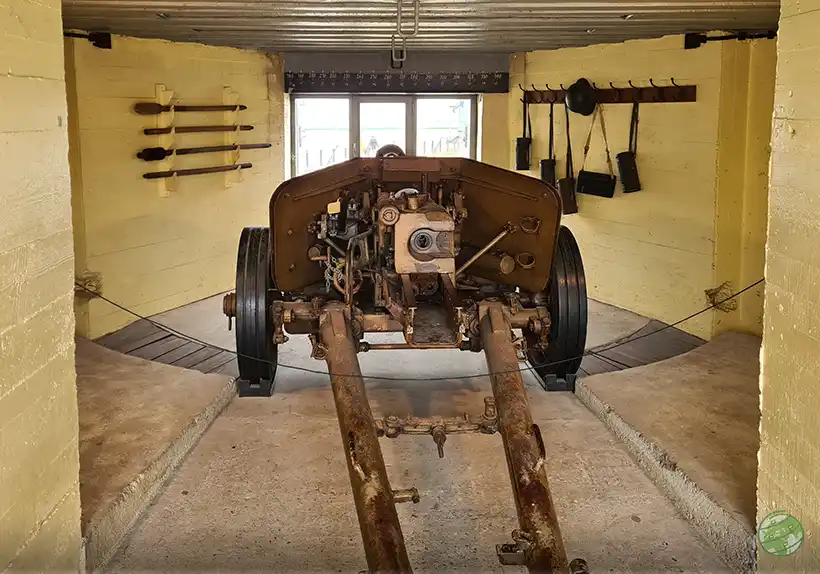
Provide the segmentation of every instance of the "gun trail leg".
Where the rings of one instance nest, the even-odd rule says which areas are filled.
[[[385,465],[376,434],[374,419],[366,394],[357,355],[357,344],[343,306],[327,306],[320,318],[321,341],[325,351],[347,464],[369,572],[412,573],[394,502],[394,497],[388,479]]]
[[[566,572],[568,567],[566,555],[545,469],[545,451],[539,428],[533,423],[518,360],[511,336],[512,328],[501,303],[489,303],[480,323],[482,343],[491,377],[500,430],[506,455],[521,530],[514,531],[515,544],[499,546],[498,551],[502,563],[526,565],[530,572]]]

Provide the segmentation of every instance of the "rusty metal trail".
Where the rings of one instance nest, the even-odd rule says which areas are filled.
[[[346,460],[369,572],[374,573],[412,573],[395,505],[394,495],[389,483],[375,428],[375,423],[367,397],[357,355],[357,344],[343,306],[328,305],[320,317],[320,332],[326,362],[328,366]]]
[[[545,469],[545,450],[539,427],[533,423],[523,379],[520,372],[513,372],[519,361],[511,338],[512,328],[501,303],[489,303],[480,323],[482,342],[491,376],[492,387],[498,414],[498,421],[508,465],[520,526],[513,534],[514,544],[499,546],[498,551],[501,563],[525,565],[532,573],[568,572],[567,558]]]

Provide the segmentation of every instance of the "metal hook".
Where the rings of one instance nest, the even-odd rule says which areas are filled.
[[[597,91],[598,89],[598,88],[595,83],[596,82],[591,82],[593,89]]]
[[[548,83],[545,84],[547,90],[553,94],[555,94],[554,90],[553,90],[550,88]]]
[[[418,35],[419,31],[420,0],[413,0],[414,22],[413,30],[410,34],[406,34],[403,32],[402,17],[403,6],[404,0],[398,0],[397,5],[397,14],[395,35],[403,39],[410,37],[414,37]]]
[[[563,85],[562,82],[560,85],[559,83],[561,90],[565,90],[564,91],[566,90]]]
[[[518,86],[520,90],[521,88],[522,92],[526,92],[526,91],[519,82]]]
[[[672,91],[672,97],[673,101],[680,101],[681,92],[680,87],[682,87],[675,83],[674,78],[670,78],[673,87],[678,88],[678,89]]]
[[[616,104],[617,103],[621,101],[621,93],[618,88],[615,87],[612,82],[608,82],[610,86],[614,92],[613,96],[613,100]]]
[[[655,88],[658,88],[658,86],[654,84],[653,80],[651,77],[649,80],[651,86]]]
[[[633,88],[633,89],[637,89],[636,85],[635,87],[631,80],[628,81],[629,86]]]

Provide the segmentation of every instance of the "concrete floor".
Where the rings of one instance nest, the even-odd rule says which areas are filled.
[[[91,569],[107,559],[138,515],[156,492],[167,473],[178,463],[209,424],[235,394],[232,380],[228,377],[209,375],[150,362],[114,352],[79,337],[76,342],[76,363],[79,417],[80,483],[83,534],[86,539],[87,564]]]
[[[754,560],[752,539],[755,527],[757,462],[759,440],[759,337],[737,333],[725,333],[690,352],[668,360],[625,371],[583,378],[577,395],[599,415],[630,448],[647,470],[675,501],[680,511],[687,515],[738,569],[752,569]]]
[[[329,571],[358,572],[365,566],[331,394],[326,375],[279,369],[277,392],[271,399],[236,399],[217,419],[140,522],[107,570],[114,572],[141,570],[259,570],[283,572]],[[586,557],[594,571],[724,571],[726,567],[709,547],[702,542],[599,420],[571,394],[542,392],[536,381],[527,373],[534,418],[543,430],[549,458],[548,470],[569,555]],[[432,440],[406,437],[381,441],[393,488],[418,487],[423,498],[418,505],[399,505],[399,512],[412,563],[417,571],[502,572],[495,555],[495,544],[508,542],[516,521],[503,451],[499,436],[452,436],[445,445],[446,459],[438,460]],[[483,397],[491,393],[486,378],[462,378],[487,369],[482,355],[447,351],[426,351],[421,362],[415,353],[383,351],[360,355],[364,373],[389,376],[453,377],[453,381],[369,381],[368,392],[376,414],[451,415],[482,412]],[[322,364],[308,358],[308,341],[296,336],[280,352],[280,361],[323,371]]]

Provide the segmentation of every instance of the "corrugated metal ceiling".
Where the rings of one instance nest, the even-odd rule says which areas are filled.
[[[705,0],[665,1],[634,0],[630,2],[569,0],[420,0],[420,28],[418,36],[408,40],[408,50],[511,52],[615,42],[679,33],[715,30],[767,30],[776,28],[779,9],[778,0],[749,0],[719,1]],[[151,0],[63,0],[65,28],[98,31],[109,31],[126,35],[241,47],[279,52],[388,50],[396,23],[397,0],[315,0],[281,1],[200,0],[195,1]],[[403,0],[405,32],[412,28],[413,0]]]

